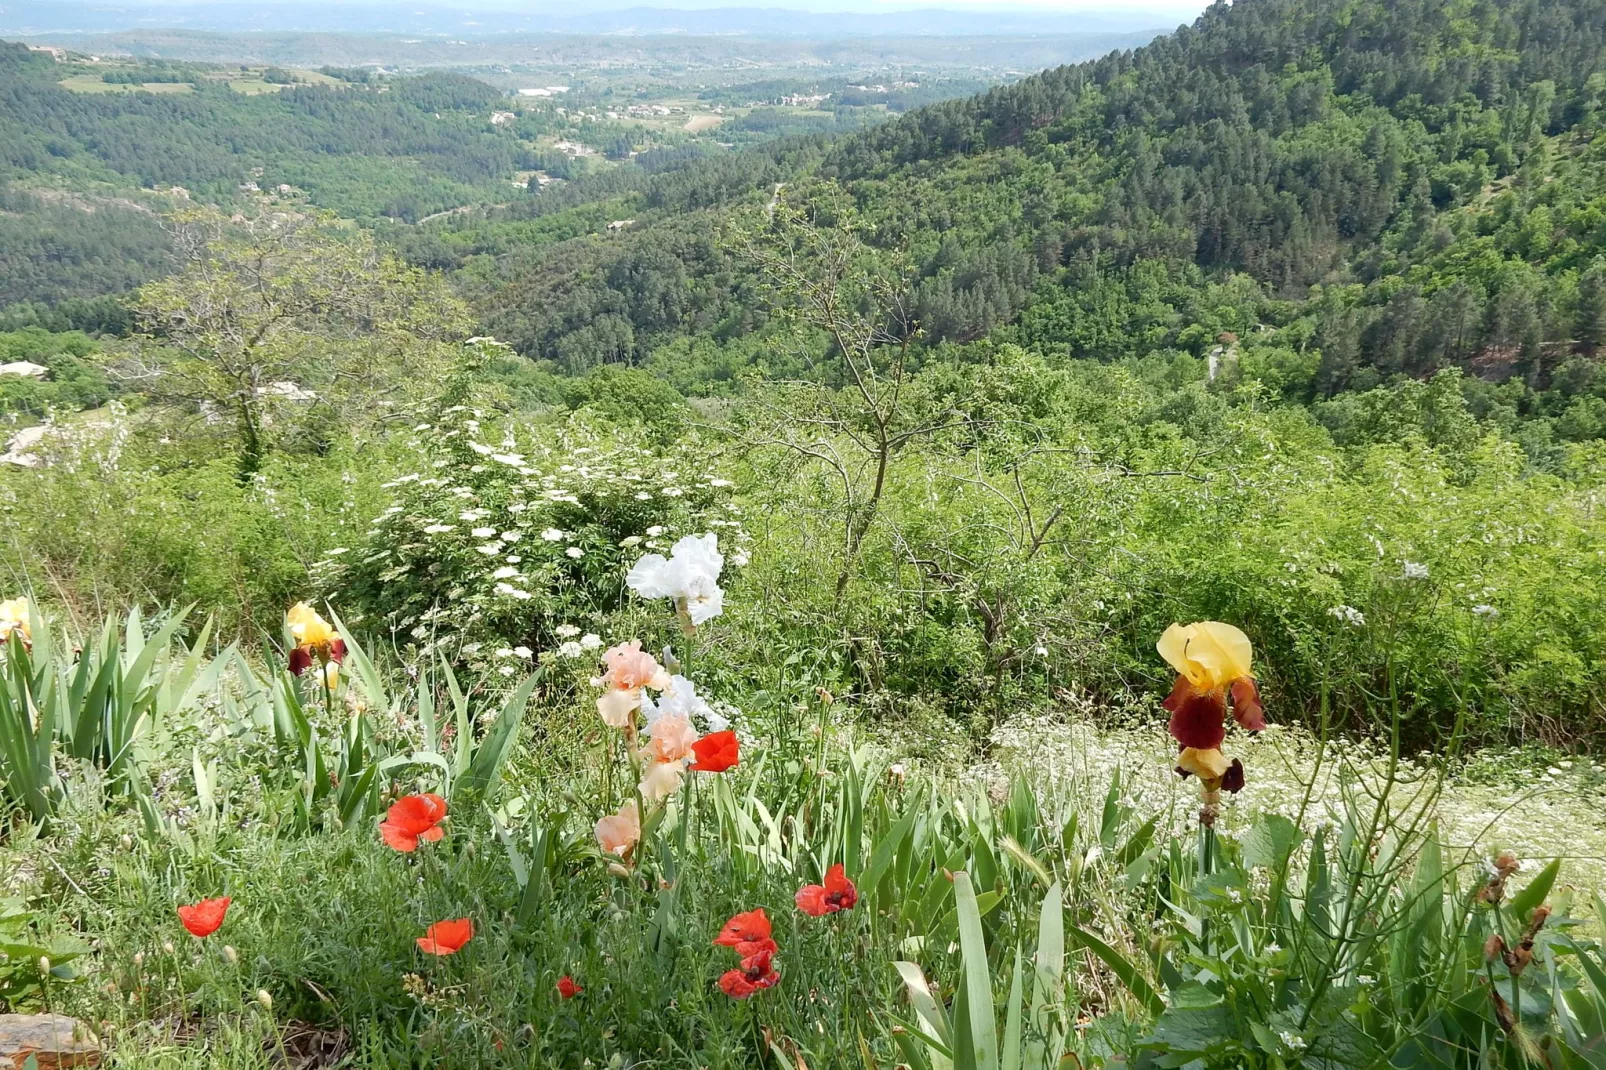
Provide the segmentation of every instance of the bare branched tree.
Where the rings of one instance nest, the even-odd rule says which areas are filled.
[[[777,312],[793,324],[795,345],[812,377],[775,384],[769,399],[754,402],[748,425],[737,432],[748,444],[781,446],[826,467],[841,490],[842,563],[835,589],[840,600],[851,579],[865,538],[877,516],[896,455],[911,442],[936,428],[910,425],[904,405],[911,347],[920,332],[909,302],[914,272],[906,256],[873,249],[864,240],[865,228],[851,208],[838,204],[790,205],[778,188],[760,224],[737,234],[740,250],[760,271],[776,299]]]

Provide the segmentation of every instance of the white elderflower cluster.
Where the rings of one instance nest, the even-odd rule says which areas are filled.
[[[634,446],[602,445],[586,430],[495,432],[471,409],[456,406],[416,426],[412,443],[419,453],[415,468],[384,485],[394,496],[358,540],[324,556],[316,574],[326,594],[390,623],[422,648],[463,649],[466,639],[492,651],[523,641],[540,651],[544,634],[560,656],[577,658],[595,648],[585,637],[548,631],[552,622],[595,619],[615,606],[617,575],[656,556],[666,564],[656,580],[692,628],[720,614],[723,595],[719,582],[723,568],[745,566],[751,551],[740,508],[728,500],[730,480],[688,470],[694,456],[689,448],[659,452]],[[686,547],[690,531],[699,549],[662,558],[669,546]],[[499,668],[493,658],[479,666]]]

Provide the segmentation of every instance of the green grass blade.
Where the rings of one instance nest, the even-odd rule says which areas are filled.
[[[1025,1054],[1024,1070],[1053,1070],[1058,1064],[1064,1047],[1065,953],[1064,919],[1061,886],[1055,882],[1045,896],[1041,906],[1031,1009],[1032,1035]]]
[[[474,752],[466,773],[453,785],[451,802],[454,807],[467,800],[488,798],[500,775],[503,765],[514,749],[525,709],[533,689],[544,675],[545,668],[536,669],[509,697],[497,719]]]
[[[954,890],[957,904],[959,939],[964,974],[963,995],[970,1025],[969,1049],[956,1052],[956,1063],[965,1070],[999,1070],[997,1037],[991,981],[984,935],[976,895],[968,873],[962,869],[954,874]]]
[[[1150,1015],[1158,1016],[1165,1010],[1165,1004],[1153,987],[1133,963],[1100,939],[1073,924],[1067,926],[1067,931],[1080,946],[1104,962]]]

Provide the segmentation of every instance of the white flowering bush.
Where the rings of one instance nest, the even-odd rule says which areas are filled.
[[[594,656],[605,616],[629,600],[622,579],[636,562],[693,535],[725,549],[726,564],[739,565],[746,560],[747,536],[728,481],[713,474],[692,444],[663,451],[596,435],[582,422],[521,438],[510,430],[493,436],[473,409],[456,407],[442,413],[440,422],[417,426],[420,466],[387,484],[396,498],[373,522],[361,545],[333,549],[318,571],[325,594],[370,627],[388,627],[402,645],[419,651],[442,649],[478,665],[512,669],[517,661]]]

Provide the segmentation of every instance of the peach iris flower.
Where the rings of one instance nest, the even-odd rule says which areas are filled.
[[[608,649],[602,657],[608,671],[593,680],[593,685],[604,687],[607,692],[597,700],[597,707],[602,720],[611,727],[626,728],[631,722],[633,714],[640,706],[644,686],[662,690],[669,684],[669,675],[650,654],[642,650],[639,639],[626,644],[620,644]]]
[[[596,823],[595,830],[596,839],[603,852],[626,858],[640,840],[641,832],[640,820],[635,800],[628,800],[616,814],[605,816]]]
[[[644,800],[654,802],[666,797],[678,789],[698,738],[697,733],[685,716],[680,714],[666,714],[651,722],[648,729],[647,742],[640,752],[643,763],[642,778],[639,787]]]

